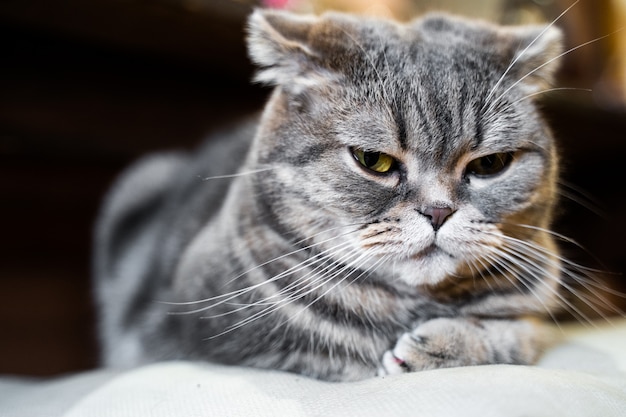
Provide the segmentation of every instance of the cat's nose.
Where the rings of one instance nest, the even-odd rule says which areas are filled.
[[[451,208],[446,206],[442,207],[430,206],[419,212],[430,219],[432,225],[434,230],[437,231],[450,216],[455,211]]]

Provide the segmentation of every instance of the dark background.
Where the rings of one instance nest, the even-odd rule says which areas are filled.
[[[250,7],[239,1],[215,0],[203,4],[128,0],[5,0],[0,3],[0,373],[50,375],[95,367],[97,356],[90,288],[90,251],[92,226],[102,195],[121,169],[145,151],[196,145],[206,134],[261,108],[268,91],[250,84],[252,69],[245,55],[243,26]],[[624,247],[626,203],[624,189],[626,114],[620,104],[602,105],[592,94],[556,95],[544,103],[545,114],[561,141],[564,157],[564,178],[575,189],[563,188],[577,203],[566,197],[556,230],[579,241],[593,256],[571,244],[564,247],[569,257],[616,274],[597,274],[612,287],[625,290],[620,272],[626,270]],[[560,77],[576,84],[587,84],[591,78],[573,63]],[[601,43],[594,58],[602,59]],[[613,296],[613,302],[623,305],[622,300]]]

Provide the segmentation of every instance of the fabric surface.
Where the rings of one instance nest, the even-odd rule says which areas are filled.
[[[612,324],[590,329],[575,326],[564,329],[565,341],[547,353],[537,366],[517,366],[501,365],[444,369],[348,383],[329,383],[280,372],[185,362],[171,362],[151,365],[127,371],[100,370],[49,380],[30,380],[5,377],[0,379],[0,416],[61,416],[65,417],[88,416],[282,416],[443,416],[547,416],[583,416],[626,417],[626,319]]]

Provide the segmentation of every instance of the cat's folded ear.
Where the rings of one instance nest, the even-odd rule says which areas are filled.
[[[512,52],[511,73],[530,94],[547,88],[552,85],[557,70],[559,66],[559,59],[563,49],[563,36],[561,30],[553,26],[523,26],[519,27],[512,27],[503,29],[503,34]]]
[[[260,68],[255,77],[255,81],[273,85],[281,85],[293,88],[310,86],[320,82],[328,75],[324,68],[323,60],[319,53],[312,45],[312,34],[319,31],[320,22],[318,17],[300,15],[274,10],[256,9],[248,19],[248,48],[250,57]]]

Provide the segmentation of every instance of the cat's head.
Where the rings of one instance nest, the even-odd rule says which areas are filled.
[[[261,67],[256,79],[276,87],[263,115],[252,156],[258,166],[271,168],[255,181],[284,229],[332,254],[333,261],[398,279],[409,285],[437,284],[448,278],[495,274],[494,270],[519,269],[520,258],[533,254],[534,259],[554,259],[552,239],[545,229],[550,225],[555,197],[557,162],[552,136],[537,111],[535,97],[550,85],[561,48],[561,33],[553,27],[503,27],[442,15],[433,15],[405,24],[333,13],[318,17],[257,10],[249,20],[249,48],[252,59]],[[542,267],[527,266],[545,272],[550,268],[547,261]]]

